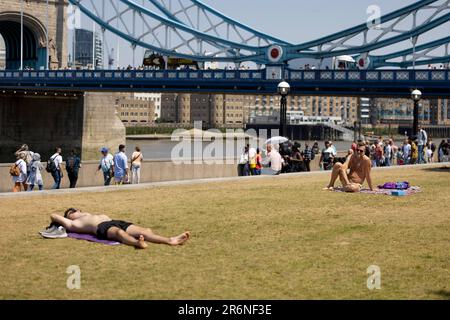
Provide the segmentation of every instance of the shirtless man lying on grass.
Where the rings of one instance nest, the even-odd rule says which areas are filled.
[[[357,193],[361,191],[363,183],[364,183],[366,179],[370,190],[374,190],[372,183],[371,172],[371,161],[365,154],[365,149],[366,147],[364,143],[358,143],[357,154],[349,155],[344,164],[340,163],[336,163],[333,168],[331,179],[329,185],[323,190],[334,190],[334,186],[337,179],[339,177],[345,192],[353,193]],[[349,169],[349,173],[346,171]]]
[[[148,246],[146,242],[175,246],[184,244],[190,238],[190,233],[186,232],[174,237],[167,238],[154,234],[150,229],[137,226],[131,223],[112,219],[105,215],[93,215],[89,213],[82,212],[78,209],[71,208],[66,210],[63,217],[56,214],[51,215],[52,226],[62,226],[69,232],[94,235],[101,240],[107,240],[116,241],[140,249],[144,249]]]

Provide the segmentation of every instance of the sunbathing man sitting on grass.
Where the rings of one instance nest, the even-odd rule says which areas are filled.
[[[334,186],[337,179],[339,177],[345,192],[353,193],[357,193],[361,191],[364,182],[366,179],[370,190],[374,190],[372,183],[371,172],[371,161],[365,154],[365,149],[366,147],[364,143],[358,143],[357,154],[349,155],[344,164],[340,163],[336,163],[333,168],[330,183],[324,190],[334,190]],[[346,171],[349,169],[349,173]]]
[[[173,246],[182,245],[190,238],[190,232],[185,232],[177,236],[168,238],[154,234],[150,229],[141,227],[125,221],[113,220],[105,215],[93,215],[89,213],[82,212],[78,209],[71,208],[66,210],[63,217],[56,214],[51,214],[51,219],[52,223],[50,228],[60,226],[64,227],[67,231],[82,234],[91,234],[97,236],[98,239],[116,241],[140,249],[145,249],[147,245],[146,241],[158,244],[165,244]]]

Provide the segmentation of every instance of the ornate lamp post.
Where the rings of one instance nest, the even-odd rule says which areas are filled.
[[[416,137],[418,133],[419,117],[419,103],[422,97],[422,93],[420,90],[416,89],[411,93],[411,97],[414,102],[413,122],[413,127],[412,136],[415,137]]]
[[[283,81],[278,85],[278,93],[279,93],[281,97],[280,106],[280,136],[284,136],[287,135],[287,97],[290,91],[290,86],[287,82]]]

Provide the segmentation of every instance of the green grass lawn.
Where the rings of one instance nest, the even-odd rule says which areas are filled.
[[[413,168],[373,172],[376,183],[407,180],[423,188],[423,193],[410,197],[396,197],[345,194],[320,191],[329,178],[324,175],[270,179],[260,179],[104,193],[77,194],[8,199],[0,199],[0,269],[0,298],[5,299],[412,299],[450,299],[450,174],[449,170]],[[44,240],[36,233],[48,224],[48,216],[72,206],[79,207],[90,213],[106,213],[114,218],[127,220],[150,227],[156,232],[171,236],[190,229],[193,237],[185,247],[172,247],[153,245],[143,251],[124,246],[113,247],[70,239]],[[77,264],[81,269],[81,290],[69,290],[66,286],[66,267]],[[381,290],[368,291],[366,270],[371,264],[381,267]]]

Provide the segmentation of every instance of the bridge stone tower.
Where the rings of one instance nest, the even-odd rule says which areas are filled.
[[[67,17],[66,13],[68,4],[67,0],[48,0],[48,6],[45,0],[2,0],[0,8],[0,34],[3,38],[5,42],[6,52],[6,67],[9,69],[17,69],[20,65],[20,33],[21,11],[21,2],[23,6],[24,38],[24,66],[32,67],[37,70],[45,66],[48,52],[50,64],[50,68],[54,69],[59,68],[63,68],[67,66],[67,25],[66,21]],[[46,29],[48,25],[48,47],[47,49]]]

